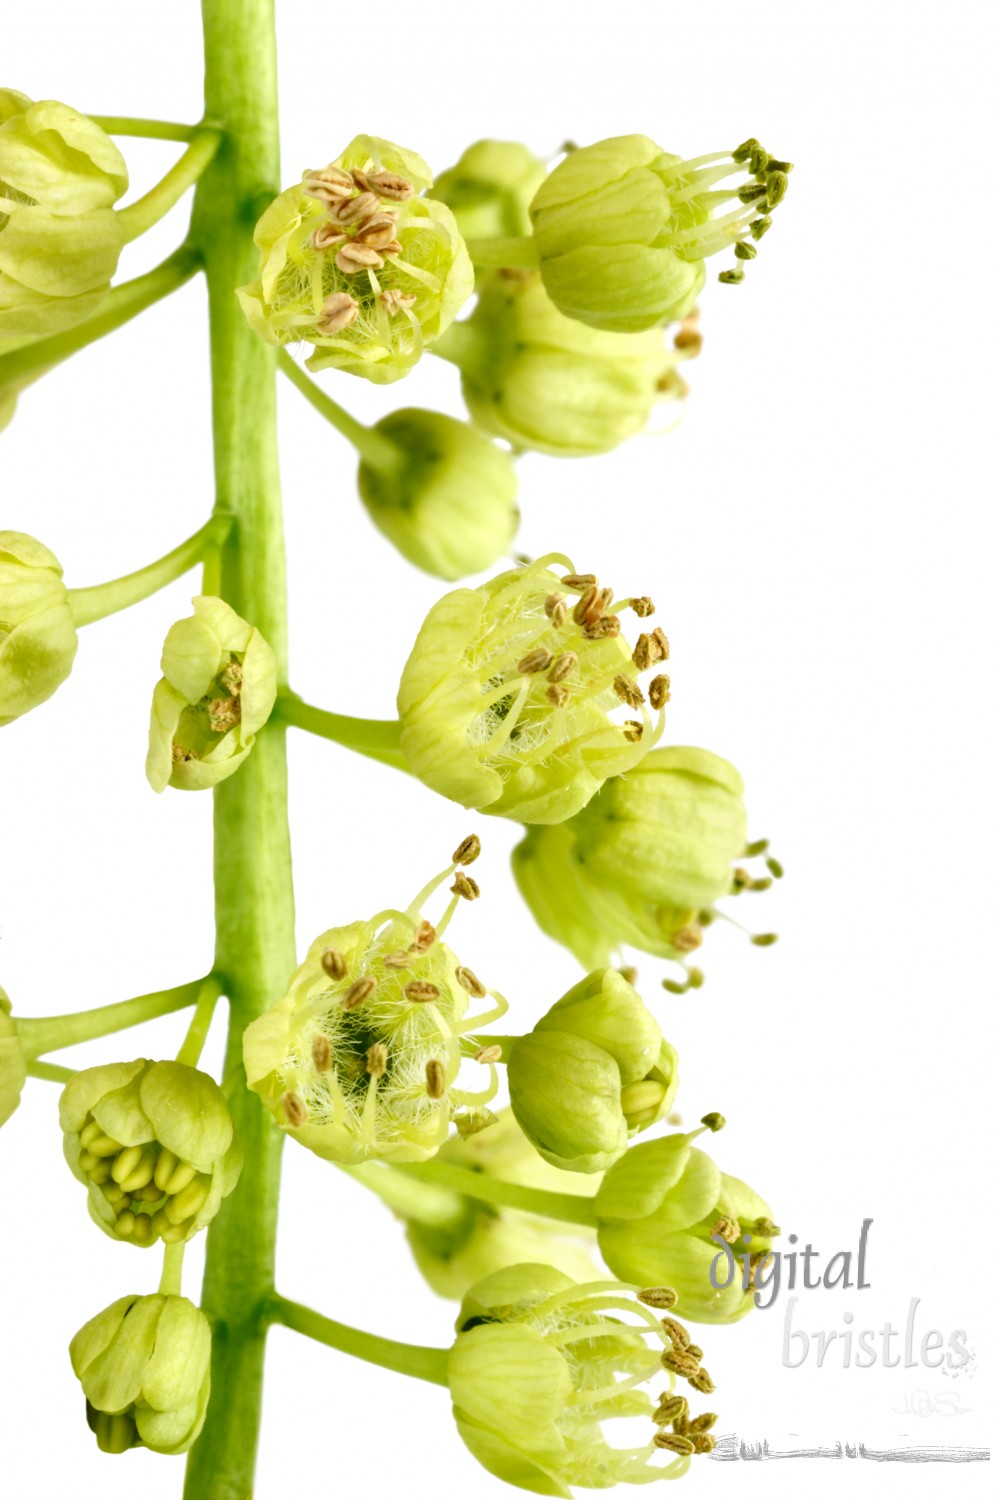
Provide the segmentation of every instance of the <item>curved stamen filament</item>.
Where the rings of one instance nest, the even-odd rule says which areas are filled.
[[[483,754],[487,757],[496,753],[504,747],[516,727],[530,689],[530,677],[524,676],[516,693],[514,702],[483,748]]]

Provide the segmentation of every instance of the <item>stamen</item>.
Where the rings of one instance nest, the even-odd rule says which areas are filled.
[[[471,834],[462,840],[452,856],[453,864],[467,866],[476,860],[481,852],[481,842],[477,834]]]
[[[670,694],[671,681],[668,675],[663,674],[656,677],[649,683],[649,700],[652,707],[656,710],[662,709],[670,699]]]
[[[470,877],[458,872],[454,883],[450,889],[456,895],[470,901],[478,898],[480,894],[480,889],[477,883]]]
[[[377,981],[371,976],[363,976],[355,981],[344,994],[342,1002],[344,1011],[351,1011],[357,1008],[367,1000],[376,989]]]
[[[413,940],[410,945],[410,951],[423,954],[434,944],[437,935],[434,926],[428,921],[422,918],[415,931]]]
[[[357,197],[342,199],[330,207],[330,217],[337,224],[348,225],[360,222],[379,210],[380,204],[374,193],[368,191],[360,193]]]
[[[332,1059],[332,1048],[329,1040],[323,1033],[318,1033],[313,1039],[311,1050],[313,1064],[317,1072],[322,1073],[329,1071]]]
[[[348,241],[337,253],[334,264],[346,274],[353,274],[369,268],[380,269],[384,266],[384,260],[380,254],[373,249]]]
[[[314,250],[321,253],[336,245],[342,244],[349,238],[333,221],[326,221],[313,232],[311,243]]]
[[[724,1116],[719,1112],[710,1112],[701,1118],[701,1124],[705,1126],[711,1133],[716,1133],[725,1127],[726,1121]]]
[[[421,1004],[433,1002],[440,997],[440,990],[438,986],[427,980],[414,980],[405,986],[404,993],[411,1002]]]
[[[649,595],[631,599],[631,607],[636,615],[642,619],[655,613],[655,606]],[[678,342],[688,331],[682,329],[676,336],[674,341],[675,347],[683,347]],[[700,339],[699,334],[694,336]]]
[[[638,709],[645,700],[642,691],[634,681],[620,673],[614,680],[613,687],[618,697],[630,707]]]
[[[517,670],[519,674],[528,675],[546,671],[552,662],[552,653],[544,648],[538,647],[527,654],[517,663]]]
[[[365,1069],[374,1079],[384,1076],[387,1070],[388,1062],[388,1048],[384,1042],[375,1042],[367,1050],[365,1058]]]
[[[322,970],[331,978],[338,981],[343,979],[346,975],[346,962],[342,953],[335,949],[329,948],[323,952],[320,962]]]
[[[293,1092],[286,1092],[281,1099],[287,1121],[293,1128],[297,1128],[306,1123],[309,1117],[306,1105],[299,1095]]]
[[[689,1456],[695,1452],[695,1443],[689,1438],[683,1435],[675,1433],[657,1432],[653,1440],[657,1448],[664,1449],[683,1456]]]
[[[492,1045],[481,1048],[474,1056],[474,1061],[483,1064],[492,1064],[500,1061],[502,1057],[502,1047],[498,1045]]]
[[[640,1302],[652,1308],[668,1310],[676,1306],[678,1299],[678,1293],[672,1288],[664,1286],[642,1289],[637,1293],[637,1297]]]
[[[321,333],[334,334],[353,324],[357,317],[359,303],[347,292],[336,292],[325,299],[317,319],[317,327]]]
[[[598,582],[595,574],[568,574],[561,579],[563,586],[570,590],[583,593]]]
[[[472,970],[464,966],[459,966],[455,971],[455,978],[462,988],[471,996],[478,999],[486,996],[487,990]]]
[[[560,683],[576,666],[579,659],[576,653],[570,651],[560,654],[553,663],[546,679],[551,683]]]
[[[412,962],[411,955],[404,950],[395,950],[384,957],[382,962],[384,967],[395,969],[405,969],[409,968]]]
[[[446,1096],[447,1088],[447,1077],[444,1063],[438,1058],[428,1060],[425,1071],[427,1096],[433,1100],[441,1100]]]

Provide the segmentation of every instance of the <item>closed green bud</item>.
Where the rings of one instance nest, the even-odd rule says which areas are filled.
[[[112,206],[127,189],[128,177],[124,160],[107,135],[92,121],[56,100],[36,102],[13,90],[0,90],[0,338],[44,335],[59,332],[92,315],[108,291],[125,239]]]
[[[77,636],[59,561],[44,545],[27,535],[16,531],[0,530],[0,727],[41,704],[53,694],[70,673],[77,649]]]
[[[282,193],[259,220],[253,237],[261,253],[259,280],[237,291],[249,324],[272,345],[312,343],[309,369],[338,368],[384,385],[407,375],[427,345],[444,331],[473,290],[472,265],[451,211],[441,202],[419,195],[432,184],[429,167],[418,155],[377,137],[361,135],[329,166],[305,173],[301,182]]]
[[[26,1062],[22,1046],[18,1036],[16,1024],[11,1014],[11,1003],[5,991],[0,986],[0,1127],[6,1122],[18,1107],[22,1090],[27,1077]]]
[[[406,1234],[419,1270],[434,1291],[444,1297],[461,1299],[475,1282],[510,1265],[527,1261],[548,1264],[577,1282],[595,1280],[598,1274],[589,1245],[595,1240],[593,1231],[512,1209],[486,1204],[464,1195],[422,1184],[422,1188],[440,1194],[434,1219],[408,1219]],[[542,1159],[520,1129],[512,1112],[505,1108],[488,1127],[463,1140],[460,1136],[445,1141],[436,1159],[521,1186],[586,1196],[594,1191],[594,1182],[583,1175],[559,1171]]]
[[[373,430],[396,445],[398,459],[383,467],[363,458],[358,475],[359,492],[375,525],[412,564],[449,582],[487,569],[509,550],[519,521],[516,472],[509,455],[465,423],[438,412],[410,408],[393,412],[378,423]]]
[[[166,1245],[188,1240],[209,1223],[238,1181],[242,1165],[242,1151],[223,1092],[209,1075],[179,1062],[141,1059],[82,1070],[68,1082],[59,1102],[65,1156],[75,1176],[88,1187],[90,1215],[108,1235],[146,1248],[161,1239]]]
[[[454,324],[435,351],[459,365],[463,395],[473,420],[485,430],[510,442],[515,448],[536,450],[558,456],[579,456],[607,452],[646,427],[656,401],[684,396],[686,388],[677,373],[677,365],[698,346],[697,338],[680,349],[667,346],[661,328],[634,334],[606,333],[563,315],[554,305],[536,272],[498,272],[483,280],[474,312],[466,321]]]
[[[685,747],[654,749],[628,776],[609,779],[584,809],[560,828],[531,828],[513,854],[514,873],[521,893],[542,929],[569,948],[586,967],[608,962],[612,952],[625,943],[660,956],[683,961],[701,941],[702,922],[716,901],[734,889],[734,863],[747,847],[742,778],[731,764],[707,751]]]
[[[460,1437],[486,1470],[506,1482],[544,1495],[571,1497],[571,1486],[605,1488],[617,1483],[641,1483],[676,1477],[689,1466],[686,1458],[675,1459],[663,1468],[656,1462],[662,1451],[650,1425],[648,1442],[617,1449],[608,1442],[601,1424],[616,1417],[654,1419],[655,1405],[639,1385],[661,1374],[661,1356],[672,1344],[657,1318],[614,1280],[578,1285],[547,1265],[518,1264],[486,1278],[466,1294],[457,1323],[458,1334],[448,1358],[448,1382]]]
[[[524,1133],[547,1162],[570,1172],[599,1172],[608,1168],[625,1152],[630,1137],[667,1115],[678,1085],[677,1057],[631,984],[615,969],[603,969],[590,974],[552,1006],[529,1034],[516,1040],[508,1066],[511,1107]]]
[[[702,1131],[675,1134],[632,1147],[606,1174],[595,1198],[600,1252],[616,1276],[644,1285],[668,1285],[676,1291],[678,1313],[695,1321],[706,1323],[732,1323],[753,1309],[754,1276],[760,1257],[766,1257],[777,1231],[765,1202],[743,1183],[720,1172],[710,1157],[692,1144]],[[733,1246],[728,1256],[723,1243]]]
[[[86,1397],[87,1420],[102,1452],[121,1453],[139,1445],[165,1455],[185,1453],[194,1443],[203,1427],[210,1391],[211,1328],[205,1315],[183,1296],[156,1294],[147,1296],[131,1295],[119,1299],[84,1325],[70,1342],[70,1360]]]
[[[482,140],[468,147],[455,166],[442,173],[434,182],[434,195],[452,210],[461,233],[465,239],[512,237],[531,233],[529,204],[546,176],[546,164],[521,143],[490,140]]]
[[[401,728],[400,746],[413,771],[431,788],[469,807],[533,823],[559,823],[583,807],[607,778],[636,766],[662,732],[662,718],[652,723],[636,681],[640,672],[667,653],[666,638],[642,637],[634,652],[626,644],[617,612],[634,601],[613,601],[613,590],[601,588],[592,575],[576,575],[568,559],[555,554],[505,572],[478,588],[454,590],[439,601],[425,620],[403,672],[397,699]],[[611,716],[626,703],[637,716],[622,722]],[[570,570],[565,578],[551,570],[554,563]]]
[[[161,659],[163,676],[154,689],[146,767],[147,780],[158,793],[168,785],[187,790],[208,788],[234,774],[253,747],[257,733],[268,720],[277,694],[277,668],[273,651],[260,634],[221,599],[209,596],[193,598],[194,615],[174,624],[167,633]]]
[[[451,904],[435,928],[421,916],[420,903],[469,859],[459,858],[428,886],[407,911],[384,910],[372,918],[325,931],[311,944],[305,960],[292,975],[287,993],[244,1032],[244,1061],[248,1084],[261,1097],[281,1128],[322,1158],[346,1165],[374,1158],[398,1162],[427,1160],[447,1138],[451,1120],[462,1107],[487,1105],[497,1091],[496,1067],[489,1063],[489,1083],[476,1093],[458,1086],[463,1034],[475,1031],[507,1010],[505,1001],[478,981],[441,939],[462,894],[479,890],[460,872]],[[466,1015],[470,995],[482,996],[493,994],[494,1007],[471,1018]]]
[[[629,134],[571,151],[541,185],[531,205],[531,216],[543,281],[552,300],[564,314],[597,328],[618,332],[634,332],[687,316],[705,281],[705,259],[748,238],[768,194],[771,174],[762,169],[763,183],[756,184],[751,163],[737,153],[718,153],[686,161],[665,152],[646,136]],[[735,187],[715,185],[735,176],[740,179]]]

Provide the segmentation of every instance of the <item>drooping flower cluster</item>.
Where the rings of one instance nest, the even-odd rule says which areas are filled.
[[[425,888],[406,911],[392,910],[323,933],[310,947],[304,963],[293,973],[287,994],[247,1028],[243,1038],[247,1083],[260,1095],[282,1129],[321,1157],[345,1164],[378,1157],[392,1162],[429,1159],[443,1142],[458,1111],[487,1104],[497,1091],[496,1056],[487,1047],[479,1059],[489,1068],[490,1083],[474,1092],[458,1087],[463,1037],[503,1015],[507,1002],[484,985],[441,939],[460,899],[474,899],[479,889],[463,868],[479,854],[479,840],[471,835],[456,851],[452,865]],[[439,885],[454,875],[453,899],[435,927],[421,915],[421,906]],[[470,998],[483,999],[489,993],[495,1003],[486,1011],[471,1018],[466,1015]]]
[[[670,650],[662,629],[642,633],[631,651],[623,636],[620,612],[630,607],[643,618],[654,610],[648,597],[618,599],[592,575],[577,575],[567,558],[554,554],[504,573],[476,589],[459,589],[441,598],[426,618],[402,675],[397,701],[401,725],[401,748],[414,772],[432,788],[468,807],[533,823],[558,823],[583,808],[607,778],[635,767],[662,733],[662,718],[653,724],[637,677],[667,659]],[[649,685],[649,702],[658,711],[669,697],[669,678],[659,673]],[[611,716],[622,708],[637,716],[620,722]],[[569,569],[565,575],[551,571],[555,563]]]
[[[338,368],[384,385],[407,375],[427,344],[444,331],[473,289],[472,265],[452,213],[442,202],[419,195],[432,184],[431,170],[419,155],[376,137],[360,135],[329,166],[305,173],[302,182],[281,194],[262,216],[253,235],[261,253],[260,280],[239,290],[240,301],[251,326],[272,344],[312,343],[311,369]]]

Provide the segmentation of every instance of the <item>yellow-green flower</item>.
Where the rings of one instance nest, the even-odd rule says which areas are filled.
[[[242,1151],[225,1098],[217,1083],[205,1073],[179,1062],[138,1060],[90,1068],[74,1074],[59,1100],[66,1158],[75,1176],[87,1186],[91,1216],[108,1235],[146,1248],[161,1239],[166,1245],[189,1239],[214,1218],[224,1198],[235,1188],[242,1166]]]
[[[94,314],[107,292],[125,239],[112,206],[128,188],[128,175],[124,160],[106,133],[92,121],[59,101],[35,102],[15,90],[0,90],[0,338],[47,335],[66,329]]]
[[[43,703],[70,674],[77,648],[77,636],[59,561],[43,544],[23,533],[0,529],[0,727]]]
[[[166,636],[161,661],[163,676],[154,688],[146,769],[148,783],[159,793],[168,785],[186,790],[207,788],[234,774],[253,747],[257,732],[267,722],[277,694],[277,669],[274,654],[259,632],[222,600],[214,597],[195,597],[193,616],[175,623]]]
[[[379,138],[360,134],[329,166],[305,173],[301,182],[283,192],[261,217],[253,236],[261,254],[259,280],[237,291],[250,325],[272,345],[312,343],[309,369],[339,368],[381,384],[405,377],[428,345],[444,331],[474,288],[471,262],[451,211],[443,203],[421,195],[431,184],[431,171],[420,156]]]
[[[0,986],[0,1127],[8,1120],[17,1108],[27,1075],[24,1053],[11,1012],[11,1003],[5,991]]]
[[[70,1343],[70,1359],[86,1398],[87,1419],[102,1452],[117,1454],[139,1445],[165,1455],[185,1453],[193,1445],[203,1427],[210,1391],[211,1328],[205,1315],[183,1296],[158,1294],[143,1296],[132,1294],[115,1301],[81,1328]]]
[[[559,823],[583,807],[607,778],[635,767],[659,736],[663,721],[651,722],[637,679],[640,673],[668,655],[663,632],[643,633],[633,650],[625,641],[619,612],[630,606],[643,615],[653,608],[645,598],[618,600],[591,575],[577,575],[567,558],[554,554],[504,573],[476,589],[459,589],[443,597],[427,616],[403,672],[397,702],[401,726],[401,749],[414,772],[431,788],[467,806],[532,823]],[[551,570],[561,563],[566,574]]]
[[[546,176],[546,164],[521,143],[486,139],[476,142],[467,148],[455,166],[442,173],[434,182],[434,195],[452,210],[463,238],[470,239],[517,236],[529,233],[531,227],[529,204]]]

